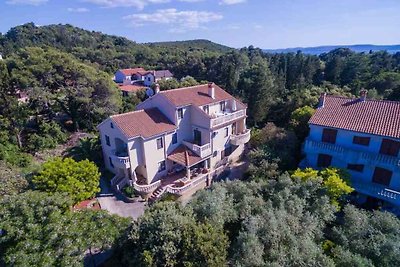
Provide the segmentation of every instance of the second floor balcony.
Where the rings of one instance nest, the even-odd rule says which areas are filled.
[[[125,152],[116,151],[118,150],[113,150],[112,153],[112,161],[115,167],[120,168],[129,168],[130,166],[130,161],[128,153],[124,151]]]
[[[237,146],[245,144],[249,142],[250,141],[251,133],[250,129],[245,129],[244,131],[239,133],[233,134],[230,137],[230,143],[233,145]]]
[[[377,163],[390,167],[394,167],[400,169],[400,158],[398,157],[390,156],[377,153],[368,152],[355,150],[334,144],[327,143],[309,140],[305,140],[304,149],[305,153],[317,153],[319,152],[331,155],[342,159],[352,163],[360,163],[368,165],[373,165]]]
[[[210,155],[211,155],[211,147],[210,143],[202,145],[198,145],[193,143],[189,141],[183,141],[183,144],[191,150],[196,154],[202,158],[204,158]]]
[[[239,109],[241,110],[234,111],[228,110],[224,112],[213,114],[211,119],[210,122],[210,127],[213,128],[232,122],[240,118],[242,118],[246,116],[246,110],[244,109]]]

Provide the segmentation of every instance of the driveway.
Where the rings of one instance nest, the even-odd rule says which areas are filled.
[[[109,213],[118,215],[122,217],[130,217],[135,220],[143,214],[146,207],[145,202],[128,203],[124,202],[122,198],[114,193],[110,188],[107,181],[102,177],[100,181],[101,192],[98,194],[97,198],[102,209],[107,210]]]

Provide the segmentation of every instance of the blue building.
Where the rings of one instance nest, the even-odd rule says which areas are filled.
[[[347,169],[351,175],[352,185],[358,193],[361,201],[377,199],[382,200],[384,204],[400,206],[400,102],[381,100],[370,100],[366,98],[367,92],[363,89],[360,98],[354,99],[333,96],[321,95],[318,107],[315,113],[309,121],[310,133],[305,142],[304,149],[306,156],[301,166],[312,167],[317,169],[331,166]]]

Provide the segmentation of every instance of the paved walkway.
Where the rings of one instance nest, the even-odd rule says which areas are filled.
[[[145,202],[127,203],[119,196],[114,194],[114,193],[110,188],[107,181],[104,180],[104,178],[101,178],[100,183],[101,191],[98,195],[97,198],[102,209],[106,210],[112,214],[116,214],[122,217],[130,217],[135,220],[143,214],[146,207]]]

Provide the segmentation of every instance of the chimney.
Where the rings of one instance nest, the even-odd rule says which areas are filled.
[[[215,91],[214,84],[215,83],[212,82],[208,83],[208,95],[213,99],[215,99]]]
[[[360,99],[363,103],[366,99],[368,91],[364,89],[363,88],[360,92]]]
[[[155,94],[159,93],[160,91],[160,85],[157,83],[155,86]]]
[[[322,92],[319,99],[318,108],[323,108],[325,103],[326,93],[324,92],[323,94]]]

